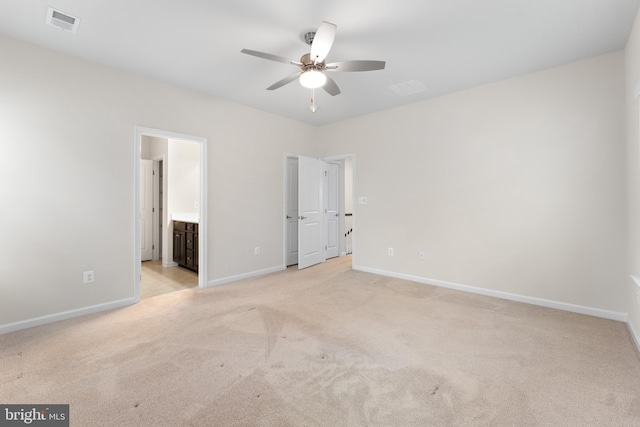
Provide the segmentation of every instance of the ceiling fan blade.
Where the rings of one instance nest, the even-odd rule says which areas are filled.
[[[327,79],[325,85],[324,83],[323,89],[328,93],[333,96],[335,96],[341,93],[341,92],[334,80],[327,76],[326,79]]]
[[[284,78],[267,88],[267,90],[274,90],[279,88],[297,79],[302,73],[301,71],[296,73],[295,73]]]
[[[298,61],[293,60],[283,57],[275,55],[257,51],[246,49],[242,49],[241,52],[250,55],[278,62],[294,65],[301,66],[302,64]]]
[[[317,64],[323,62],[332,47],[335,37],[337,26],[324,20],[316,32],[311,45],[310,56]]]
[[[326,65],[326,70],[331,71],[352,72],[365,71],[380,70],[385,68],[385,61],[361,60],[354,60],[348,61],[334,62]]]

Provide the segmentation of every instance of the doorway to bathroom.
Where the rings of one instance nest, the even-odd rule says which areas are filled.
[[[135,236],[136,240],[135,261],[136,272],[134,287],[136,299],[144,298],[193,287],[206,287],[206,281],[206,182],[206,139],[162,130],[136,127],[136,175],[138,179],[135,186],[136,204]]]

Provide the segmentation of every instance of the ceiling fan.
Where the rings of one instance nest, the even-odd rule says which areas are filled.
[[[328,93],[333,96],[340,94],[340,90],[335,81],[325,74],[325,71],[330,72],[336,71],[349,72],[370,71],[384,69],[386,61],[362,60],[356,60],[326,63],[325,60],[334,42],[337,26],[324,20],[316,32],[309,32],[304,35],[305,41],[311,47],[309,53],[303,55],[298,61],[275,55],[247,49],[242,49],[242,53],[274,61],[298,66],[301,70],[282,79],[270,86],[266,90],[275,90],[297,79],[305,87],[313,89],[321,87]]]

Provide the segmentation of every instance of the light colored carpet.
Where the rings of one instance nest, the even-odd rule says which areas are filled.
[[[0,403],[70,403],[72,426],[619,426],[640,426],[640,361],[624,324],[617,322],[402,281],[351,270],[349,256],[301,271],[295,269],[211,289],[192,289],[150,298],[130,307],[0,336]]]

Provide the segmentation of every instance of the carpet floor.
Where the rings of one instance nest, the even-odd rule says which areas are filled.
[[[0,336],[0,404],[69,403],[71,426],[569,426],[640,426],[640,359],[624,323],[435,287],[351,270],[350,257],[343,257],[300,271],[295,269],[208,289],[190,289],[146,299],[134,306],[46,325]]]

